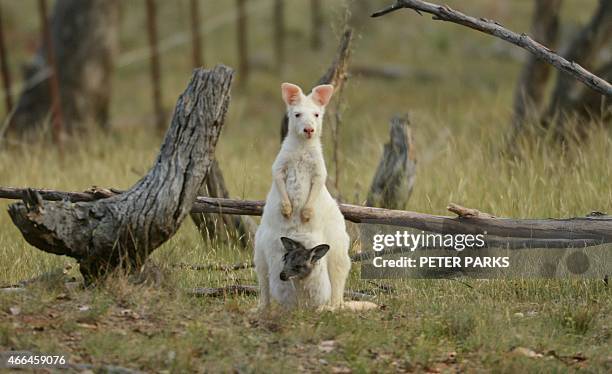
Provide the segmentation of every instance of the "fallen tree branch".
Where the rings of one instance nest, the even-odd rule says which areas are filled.
[[[612,217],[604,214],[562,219],[524,219],[502,218],[458,218],[407,211],[368,207],[349,204],[338,204],[346,220],[356,223],[390,225],[411,228],[428,232],[447,234],[485,234],[485,243],[490,247],[502,245],[507,248],[508,238],[515,238],[510,247],[534,248],[539,245],[544,248],[551,243],[584,246],[589,246],[612,242]],[[192,207],[191,213],[214,213],[248,215],[261,215],[263,211],[264,201],[257,201],[202,197],[197,197]],[[100,194],[101,188],[94,192],[65,192],[50,190],[20,189],[0,186],[0,198],[21,199],[30,191],[36,191],[43,200],[66,200],[72,202],[97,200],[109,193],[113,195],[121,192],[112,189]]]
[[[255,265],[251,262],[249,263],[237,263],[232,265],[216,264],[191,264],[183,263],[173,264],[172,267],[183,269],[193,270],[197,271],[201,270],[224,271],[224,272],[233,271],[252,268]]]
[[[605,96],[612,97],[612,85],[603,79],[595,75],[576,63],[567,60],[525,34],[518,34],[502,26],[497,22],[490,20],[468,16],[449,7],[418,0],[396,0],[394,4],[380,11],[374,13],[371,17],[379,17],[403,8],[413,9],[419,13],[422,12],[432,14],[434,20],[440,20],[454,23],[465,26],[484,33],[495,36],[510,43],[514,44],[530,52],[540,59],[552,65],[561,71],[574,77],[596,91]]]

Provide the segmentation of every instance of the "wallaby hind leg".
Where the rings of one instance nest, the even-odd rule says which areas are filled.
[[[258,309],[263,310],[268,308],[270,304],[270,288],[268,271],[268,267],[266,261],[260,257],[257,251],[254,260],[258,280],[259,288],[259,298]]]
[[[264,272],[258,272],[259,291],[260,291],[258,307],[260,310],[264,310],[268,308],[270,304],[270,295],[269,278],[267,272],[263,273]]]
[[[328,262],[328,270],[331,286],[331,296],[330,305],[334,308],[342,306],[345,286],[346,281],[350,272],[351,264],[350,258],[348,254],[348,251],[343,248],[335,248],[335,251],[330,251]]]

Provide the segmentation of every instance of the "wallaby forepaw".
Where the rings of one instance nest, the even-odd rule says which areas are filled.
[[[313,212],[312,208],[306,207],[304,207],[301,212],[301,219],[303,223],[309,222],[312,217],[313,213]]]
[[[292,207],[290,202],[282,202],[281,205],[281,213],[285,218],[289,218],[291,216],[292,212]]]

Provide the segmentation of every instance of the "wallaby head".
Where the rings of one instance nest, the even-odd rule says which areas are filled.
[[[288,132],[294,136],[307,141],[321,136],[322,121],[326,105],[328,104],[332,96],[334,89],[332,85],[322,85],[316,86],[308,96],[304,95],[300,87],[290,83],[283,83],[281,87],[283,99],[287,106],[288,126]]]
[[[286,237],[281,237],[282,243],[287,252],[285,254],[283,258],[283,269],[280,274],[280,278],[283,282],[294,278],[301,279],[307,278],[313,270],[316,263],[327,253],[330,248],[330,246],[326,244],[321,244],[309,249],[305,247],[301,243]]]

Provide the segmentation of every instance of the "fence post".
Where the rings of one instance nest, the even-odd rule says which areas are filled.
[[[153,100],[155,115],[156,128],[161,132],[165,129],[164,119],[164,113],[162,105],[161,93],[160,70],[159,55],[157,31],[156,18],[156,5],[155,0],[146,0],[147,22],[147,26],[150,54],[150,64],[151,80],[153,91]]]
[[[192,44],[193,62],[194,68],[202,67],[204,63],[203,61],[202,52],[200,32],[200,23],[199,4],[199,0],[190,0],[190,16],[191,24]]]
[[[247,18],[245,6],[246,0],[237,0],[236,4],[237,6],[237,36],[238,58],[239,59],[238,66],[238,81],[239,85],[244,86],[247,84],[249,75],[248,49],[247,32]]]
[[[47,64],[50,70],[49,84],[51,100],[52,124],[52,130],[54,142],[62,149],[63,123],[63,117],[59,84],[58,72],[55,60],[55,55],[47,13],[47,7],[46,0],[39,0],[39,11],[41,19],[42,33],[42,40],[44,45],[46,45],[46,52]]]
[[[13,105],[11,93],[11,80],[8,62],[7,52],[5,47],[4,38],[3,26],[2,19],[2,15],[1,4],[0,6],[0,66],[2,77],[3,83],[3,87],[5,94],[5,101],[7,116],[11,113]]]

